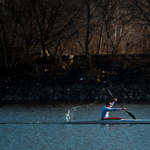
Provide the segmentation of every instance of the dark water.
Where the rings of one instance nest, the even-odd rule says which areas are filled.
[[[61,125],[51,124],[51,122],[62,121],[66,121],[66,117],[67,113],[71,119],[76,120],[99,119],[100,117],[101,110],[104,104],[93,104],[46,104],[6,105],[0,105],[0,149],[5,150],[111,150],[109,149],[116,150],[150,150],[150,124],[139,124],[135,125],[127,124],[115,124],[103,125],[99,124],[81,125]],[[123,104],[136,118],[141,119],[150,119],[150,104]],[[111,112],[110,116],[114,116],[123,117],[130,119],[130,116],[124,111],[117,112]],[[119,107],[117,104],[113,107]],[[68,112],[72,107],[70,114]],[[43,123],[48,121],[48,124]],[[42,122],[42,124],[37,124]]]

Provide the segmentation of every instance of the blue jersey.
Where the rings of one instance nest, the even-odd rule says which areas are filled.
[[[121,108],[110,108],[105,106],[104,106],[102,110],[101,117],[101,119],[108,118],[109,114],[109,111],[118,111],[123,109]],[[111,103],[111,107],[115,104],[114,103],[114,102]]]

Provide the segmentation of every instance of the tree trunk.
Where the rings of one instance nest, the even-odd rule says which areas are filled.
[[[89,1],[91,0],[87,0],[87,25],[86,38],[85,49],[87,56],[87,65],[90,66],[91,66],[91,58],[89,52],[89,45],[90,39],[89,41],[90,29],[90,18],[91,20],[90,10]]]

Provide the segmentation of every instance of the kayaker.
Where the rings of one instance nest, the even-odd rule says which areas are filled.
[[[112,103],[111,102],[107,102],[105,106],[103,107],[101,115],[101,119],[123,119],[125,118],[112,117],[108,117],[109,115],[109,111],[115,111],[126,110],[126,108],[111,108],[117,100],[116,97]]]

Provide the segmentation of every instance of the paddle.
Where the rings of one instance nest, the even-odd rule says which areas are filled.
[[[134,115],[126,110],[125,111],[134,119],[136,119]],[[106,89],[107,92],[112,98],[113,96],[110,90],[108,89]],[[124,108],[121,104],[117,101],[119,105],[123,108]]]

